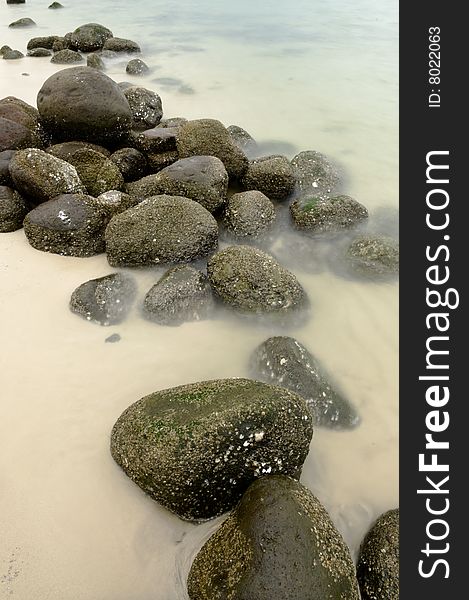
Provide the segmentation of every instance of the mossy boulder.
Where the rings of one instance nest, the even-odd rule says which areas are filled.
[[[255,481],[247,490],[236,508],[211,538],[207,541],[194,560],[188,578],[188,592],[190,600],[209,600],[220,599],[241,600],[359,600],[359,593],[352,559],[345,543],[322,504],[309,490],[296,481],[282,475],[272,475]]]
[[[36,48],[29,50],[28,49],[27,56],[32,57],[50,57],[52,54],[52,50],[46,49],[48,48],[42,48],[38,47],[40,48]]]
[[[266,195],[269,199],[281,201],[287,198],[293,193],[296,183],[292,167],[286,157],[278,155],[256,158],[250,162],[249,167],[242,179],[242,185],[245,190],[256,190],[261,192]]]
[[[156,265],[169,263],[188,262],[206,256],[218,247],[218,229],[217,222],[209,212],[198,203],[183,197],[160,195],[147,198],[135,206],[112,218],[106,231],[106,245],[108,261],[113,266],[133,266]]]
[[[135,42],[131,40],[122,38],[112,37],[107,39],[104,45],[103,49],[106,50],[118,53],[120,52],[129,53],[137,53],[141,52],[140,46]]]
[[[136,296],[137,287],[135,281],[131,276],[119,273],[115,273],[85,282],[75,289],[71,296],[70,305],[70,310],[74,313],[91,322],[104,326],[114,325],[122,322],[126,317]]]
[[[36,204],[42,203],[62,194],[68,194],[85,193],[85,188],[76,170],[71,164],[41,150],[34,148],[29,148],[15,153],[9,164],[10,174],[16,188],[21,194]]]
[[[162,277],[147,293],[144,300],[144,314],[148,319],[161,325],[177,326],[185,322],[203,320],[209,317],[214,307],[214,300],[208,279],[204,273],[188,265],[183,265],[170,269]]]
[[[123,192],[118,190],[110,190],[99,195],[95,200],[94,204],[106,210],[109,216],[109,219],[115,215],[121,213],[137,204],[134,198]]]
[[[343,394],[332,385],[330,377],[315,357],[301,344],[294,338],[282,336],[267,338],[254,352],[250,361],[250,368],[252,376],[265,382],[284,387],[298,394],[305,399],[313,417],[313,421],[316,425],[338,430],[355,428],[360,422],[360,418]]]
[[[399,509],[393,509],[381,515],[367,534],[360,549],[357,567],[357,576],[360,588],[362,600],[399,600]]]
[[[27,49],[30,50],[37,48],[44,48],[52,50],[54,43],[60,39],[59,36],[43,36],[39,37],[35,37],[29,40],[27,45]]]
[[[132,129],[137,130],[144,130],[152,128],[159,124],[162,118],[163,114],[162,102],[160,96],[154,92],[143,87],[133,85],[122,90],[129,104],[132,116]]]
[[[10,232],[15,231],[21,228],[23,224],[23,220],[29,210],[26,202],[22,196],[17,192],[9,187],[0,184],[0,233]]]
[[[186,385],[153,393],[132,405],[123,413],[114,426],[111,437],[111,454],[131,479],[155,500],[184,519],[197,521],[212,518],[231,509],[254,480],[266,474],[280,473],[299,478],[313,432],[310,416],[303,399],[284,389],[245,379],[225,379]]]
[[[124,179],[122,174],[117,166],[111,159],[92,149],[83,149],[76,152],[69,158],[69,162],[75,167],[80,178],[86,189],[89,194],[96,197],[105,192],[111,190],[121,190],[124,186]]]
[[[87,56],[87,66],[98,70],[103,71],[105,70],[105,66],[104,62],[100,56],[96,53],[92,53]]]
[[[150,70],[149,66],[145,62],[140,59],[133,59],[127,63],[126,68],[126,73],[131,75],[138,76],[147,74]]]
[[[298,154],[292,159],[291,163],[298,187],[302,195],[315,193],[314,194],[322,195],[330,194],[340,184],[340,178],[338,170],[329,160],[325,155],[315,151],[303,151]]]
[[[236,238],[243,239],[253,239],[258,238],[265,234],[272,226],[276,217],[276,212],[273,203],[262,192],[256,191],[249,191],[233,194],[227,201],[223,217],[223,222],[227,230],[233,234]]]
[[[46,152],[67,162],[72,162],[75,154],[86,149],[90,149],[101,154],[106,157],[109,157],[111,153],[107,149],[102,146],[88,142],[76,141],[71,141],[52,145],[46,148]]]
[[[248,246],[231,246],[215,254],[208,262],[207,270],[211,285],[218,296],[226,305],[239,311],[247,313],[284,314],[305,306],[307,301],[305,291],[295,276],[281,265],[271,256],[264,252]]]
[[[187,122],[181,125],[178,132],[177,141],[177,148],[180,158],[186,158],[192,156],[214,156],[220,159],[223,163],[231,179],[239,179],[244,175],[250,163],[242,150],[236,146],[227,130],[220,121],[209,119],[201,119]]]
[[[13,150],[26,148],[34,145],[37,141],[37,137],[31,129],[15,121],[0,116],[0,152],[7,150]]]
[[[354,273],[364,277],[380,279],[396,276],[399,271],[399,245],[397,240],[386,236],[376,235],[364,235],[355,239],[346,250],[346,261],[350,270]]]
[[[35,21],[30,18],[26,17],[17,20],[9,24],[9,28],[27,28],[36,26],[36,25]]]
[[[126,147],[118,150],[111,155],[110,158],[121,172],[125,182],[129,182],[137,180],[143,177],[148,168],[147,160],[144,154],[134,148]]]
[[[155,152],[147,153],[146,155],[148,167],[148,171],[153,174],[157,173],[179,160],[179,155],[177,150],[169,150],[171,151],[159,152]]]
[[[15,147],[9,149],[18,149],[21,147],[42,147],[45,140],[44,132],[41,126],[38,111],[27,103],[13,96],[8,96],[0,100],[0,116],[4,125],[0,130],[0,140],[0,145],[5,146],[9,143]],[[22,127],[16,127],[9,122],[13,122]],[[29,142],[26,146],[22,146],[22,143]]]
[[[85,52],[92,52],[101,49],[109,38],[112,38],[113,34],[108,28],[96,23],[88,23],[79,27],[71,34],[70,41],[70,45],[73,49]]]
[[[28,213],[24,221],[24,230],[29,243],[37,250],[68,256],[85,257],[101,253],[105,250],[104,234],[109,218],[108,211],[96,205],[94,198],[81,194],[66,194],[55,198],[38,206]]]
[[[70,64],[83,63],[84,59],[82,55],[78,52],[70,49],[63,49],[56,52],[51,59],[50,63],[59,64]]]
[[[24,54],[20,51],[15,49],[10,49],[12,50],[5,50],[3,53],[3,59],[6,60],[15,60],[19,59],[24,58]]]
[[[314,196],[305,196],[293,202],[290,206],[290,211],[292,219],[296,228],[302,230],[314,233],[326,233],[335,232],[352,228],[368,218],[368,210],[361,204],[349,196],[343,195],[330,197]]]

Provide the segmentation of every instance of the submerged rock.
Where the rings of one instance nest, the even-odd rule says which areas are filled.
[[[197,321],[207,319],[214,307],[214,301],[210,285],[205,274],[190,266],[183,265],[173,268],[166,272],[163,276],[147,293],[144,300],[144,308],[147,318],[161,325],[179,325],[188,321]]]
[[[63,49],[56,52],[49,62],[57,64],[61,64],[84,63],[84,58],[80,53],[70,49]]]
[[[160,122],[163,115],[162,101],[159,95],[154,92],[143,87],[133,85],[124,89],[123,92],[129,104],[132,115],[132,128],[135,130],[145,130],[156,126]]]
[[[122,148],[112,154],[110,158],[114,163],[122,174],[125,182],[134,181],[144,176],[147,169],[147,160],[144,154],[134,148]]]
[[[45,128],[59,140],[80,140],[98,143],[117,142],[130,131],[132,123],[132,115],[127,99],[114,81],[98,70],[88,67],[74,67],[59,71],[47,79],[38,93],[37,102],[40,115]]]
[[[275,208],[271,201],[262,192],[256,191],[248,191],[241,193],[233,194],[227,201],[224,213],[223,220],[225,227],[238,238],[249,238],[253,239],[261,236],[269,230],[275,220],[276,216]]]
[[[242,150],[248,155],[256,152],[257,148],[257,144],[254,139],[249,133],[239,126],[235,125],[230,125],[227,130],[234,143]]]
[[[121,336],[119,334],[115,333],[105,339],[105,343],[115,343],[120,341],[121,340]]]
[[[209,119],[202,119],[187,122],[181,125],[178,132],[177,141],[177,147],[180,158],[186,158],[192,156],[214,156],[221,160],[225,166],[230,178],[238,179],[242,177],[246,171],[249,165],[248,160],[243,151],[235,145],[227,130],[220,121]]]
[[[212,518],[229,510],[234,506],[251,482],[266,474],[282,473],[299,478],[303,463],[307,455],[313,431],[310,417],[303,399],[284,389],[245,379],[224,379],[186,385],[153,393],[132,405],[123,413],[114,426],[111,437],[111,454],[131,479],[155,500],[186,520],[202,520]]]
[[[399,270],[399,243],[394,239],[389,237],[383,236],[364,235],[354,240],[347,250],[346,255],[347,264],[354,273],[365,277],[378,278],[390,277],[398,274]]]
[[[70,306],[71,311],[89,321],[105,326],[121,323],[126,317],[136,296],[137,287],[133,277],[119,273],[109,275],[88,281],[77,287],[71,295]]]
[[[290,206],[290,213],[296,228],[315,233],[335,232],[354,227],[362,221],[368,218],[368,211],[365,206],[348,196],[341,195],[327,198],[318,196],[304,197],[293,202]]]
[[[52,50],[54,44],[60,39],[59,36],[44,36],[40,37],[35,37],[29,40],[27,45],[27,49],[30,50],[37,48],[44,48]]]
[[[315,357],[301,344],[292,337],[270,337],[255,350],[251,359],[251,370],[253,377],[272,384],[284,387],[298,394],[304,398],[313,416],[313,424],[334,429],[350,429],[360,424],[360,418],[344,396],[333,387],[329,381],[329,377]]]
[[[381,515],[366,536],[361,546],[357,567],[357,576],[360,588],[362,600],[399,600],[399,509],[393,509]]]
[[[95,53],[92,53],[87,56],[87,66],[98,70],[103,71],[105,70],[105,65],[102,59],[99,55]]]
[[[54,1],[47,7],[50,9],[57,9],[64,8],[64,7],[60,2],[56,2]]]
[[[3,59],[6,60],[15,60],[20,59],[24,57],[24,55],[21,51],[17,50],[5,50],[3,53]]]
[[[116,52],[137,53],[141,52],[139,45],[135,42],[131,40],[120,38],[112,37],[107,39],[104,45],[104,50]]]
[[[10,29],[11,28],[23,28],[36,26],[36,24],[31,18],[25,17],[26,18],[21,18],[9,24]]]
[[[101,253],[105,250],[104,233],[109,217],[105,210],[96,205],[94,198],[81,194],[68,194],[59,196],[40,205],[28,213],[24,221],[25,234],[31,246],[38,250],[68,256],[86,257]]]
[[[24,199],[19,193],[9,187],[0,184],[0,233],[11,232],[20,229],[23,225],[23,220],[29,210]]]
[[[38,47],[30,50],[27,52],[27,56],[34,57],[48,57],[52,55],[52,50],[50,50],[46,48],[42,48]]]
[[[249,163],[249,167],[242,180],[242,186],[247,190],[256,190],[261,192],[272,200],[284,200],[293,193],[296,183],[292,167],[286,157],[274,155],[255,159]]]
[[[248,489],[235,509],[214,535],[204,545],[193,562],[188,579],[188,592],[191,600],[209,600],[220,599],[241,600],[360,600],[352,559],[346,544],[319,500],[303,485],[285,476],[275,475],[256,480]]]
[[[120,171],[114,162],[99,152],[92,149],[83,149],[74,153],[68,160],[76,169],[81,181],[85,186],[89,194],[96,197],[105,192],[111,190],[121,190],[124,185],[124,179]]]
[[[286,313],[306,305],[306,293],[294,275],[282,266],[271,256],[259,250],[246,246],[232,246],[217,253],[209,260],[207,268],[211,285],[223,302],[233,308],[242,312],[253,313]]]
[[[89,23],[79,27],[71,34],[70,43],[71,48],[85,52],[92,52],[101,49],[109,38],[112,38],[113,34],[108,28],[96,23]]]
[[[36,204],[42,203],[62,194],[72,194],[85,193],[85,188],[75,168],[70,164],[50,154],[35,148],[29,148],[16,152],[9,165],[10,173],[15,186],[19,192]]]
[[[315,151],[303,151],[298,154],[292,159],[291,163],[298,187],[302,194],[309,194],[314,193],[318,195],[329,194],[337,187],[340,182],[339,174],[336,168],[328,159],[325,155]]]
[[[113,217],[106,231],[106,245],[108,260],[112,266],[132,266],[155,265],[176,262],[188,262],[206,256],[218,247],[218,229],[217,222],[209,212],[199,204],[184,197],[161,195],[148,198],[122,213]]]
[[[133,59],[129,61],[126,67],[126,73],[129,74],[138,76],[139,75],[143,75],[149,72],[151,70],[146,63],[140,59]]]

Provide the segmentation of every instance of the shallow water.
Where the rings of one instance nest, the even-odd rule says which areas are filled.
[[[137,304],[163,271],[156,269],[136,272],[141,292],[131,315],[123,325],[104,328],[83,321],[68,311],[69,294],[82,282],[112,272],[104,256],[81,259],[44,254],[29,247],[22,231],[0,235],[0,372],[1,376],[0,463],[0,598],[53,600],[179,600],[186,598],[184,583],[193,555],[221,520],[196,526],[182,522],[149,499],[115,465],[109,453],[109,434],[115,420],[130,403],[155,390],[200,380],[248,375],[248,359],[254,347],[279,329],[223,317],[215,320],[165,328],[141,319]],[[344,190],[370,208],[377,229],[393,231],[397,206],[397,2],[362,0],[299,1],[292,5],[276,2],[142,1],[137,5],[122,1],[99,0],[94,4],[65,0],[66,9],[49,12],[46,1],[16,6],[0,5],[0,41],[25,52],[26,40],[36,35],[63,34],[90,20],[108,25],[116,35],[138,40],[153,71],[138,81],[161,94],[166,116],[211,117],[241,125],[268,148],[278,148],[290,157],[299,150],[316,149],[337,160],[346,175]],[[398,503],[398,405],[397,401],[398,287],[396,283],[373,284],[344,278],[333,269],[329,255],[300,236],[280,234],[273,247],[279,259],[293,269],[311,297],[311,317],[300,326],[283,331],[300,339],[322,362],[362,415],[362,426],[349,433],[316,430],[301,479],[325,505],[354,553],[371,520]],[[0,96],[15,95],[33,104],[44,79],[58,69],[46,59],[26,58],[20,61],[0,61]],[[29,15],[39,26],[28,30],[8,30],[8,22]],[[118,81],[128,80],[124,60],[110,64],[108,74]],[[113,332],[121,335],[119,343],[104,343]]]

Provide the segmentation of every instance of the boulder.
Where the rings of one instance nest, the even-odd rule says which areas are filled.
[[[217,598],[236,600],[360,600],[352,559],[348,548],[322,504],[306,487],[284,475],[272,475],[255,481],[246,491],[238,505],[228,518],[202,548],[193,562],[188,579],[188,592],[190,600],[213,600]]]
[[[113,36],[112,32],[102,25],[95,23],[89,23],[79,27],[71,34],[70,41],[70,45],[73,49],[85,52],[93,52],[102,48],[107,40]]]
[[[160,96],[154,92],[142,87],[132,85],[123,90],[124,95],[128,101],[132,115],[132,128],[138,130],[145,130],[156,126],[160,122],[163,115],[162,102]]]
[[[109,218],[108,212],[97,205],[94,198],[81,194],[68,194],[59,196],[40,205],[28,213],[24,221],[25,234],[31,246],[38,250],[67,256],[86,257],[101,253],[105,250],[104,234]]]
[[[107,39],[104,45],[104,50],[115,52],[136,53],[140,53],[141,50],[138,44],[132,40],[114,37],[110,37],[112,38]]]
[[[27,56],[32,57],[48,57],[52,55],[52,50],[50,50],[46,48],[42,48],[38,47],[30,50],[27,52]]]
[[[138,76],[146,74],[151,70],[146,63],[140,59],[133,59],[127,63],[126,68],[126,73],[131,75]]]
[[[29,210],[25,201],[19,193],[9,187],[0,184],[0,233],[10,232],[15,231],[21,228],[23,224],[23,220]]]
[[[269,230],[275,220],[276,216],[275,208],[271,201],[262,192],[256,191],[249,191],[233,194],[227,201],[223,217],[223,222],[228,231],[232,233],[235,237],[242,239],[250,238],[251,239],[259,238]]]
[[[337,169],[328,159],[325,155],[315,151],[303,151],[296,155],[291,162],[297,185],[302,195],[314,193],[318,195],[329,194],[337,187],[340,182],[339,174]]]
[[[27,46],[27,50],[31,50],[37,48],[44,48],[52,50],[55,42],[62,38],[58,36],[45,36],[40,37],[35,37],[29,40]]]
[[[118,190],[110,190],[99,195],[95,200],[94,205],[97,205],[106,210],[109,216],[109,219],[115,215],[120,213],[134,206],[138,203],[134,198],[123,192]]]
[[[21,51],[17,50],[5,50],[3,53],[3,59],[6,60],[15,60],[20,59],[24,57],[24,55]]]
[[[41,150],[33,148],[17,151],[9,164],[10,174],[16,188],[21,194],[36,204],[42,203],[62,194],[68,194],[85,193],[85,188],[80,179],[76,170],[72,165]]]
[[[248,246],[231,246],[215,254],[208,262],[207,270],[210,282],[215,292],[224,303],[240,312],[255,313],[286,313],[304,306],[306,302],[306,293],[294,275],[282,266],[271,256],[266,253]]]
[[[0,117],[18,124],[26,128],[30,131],[30,135],[25,135],[25,140],[30,139],[28,146],[42,146],[44,139],[44,133],[39,121],[39,114],[37,110],[23,101],[13,96],[9,96],[0,100]],[[10,128],[6,127],[4,132],[0,134],[5,140],[8,135]]]
[[[13,184],[9,170],[9,165],[11,160],[15,153],[15,150],[5,150],[0,152],[0,185],[5,186],[12,187]]]
[[[124,186],[124,179],[120,171],[114,162],[99,152],[92,149],[85,149],[75,152],[68,160],[76,169],[81,181],[90,195],[96,197],[105,192],[111,190],[121,190]]]
[[[394,239],[386,236],[364,235],[354,240],[346,250],[346,261],[351,271],[356,274],[365,277],[380,279],[397,275],[399,271],[399,243]]]
[[[292,194],[295,188],[296,183],[292,167],[286,157],[274,155],[255,159],[249,163],[249,167],[242,179],[242,185],[244,189],[260,191],[272,200],[284,200]]]
[[[164,128],[168,128],[179,127],[185,123],[189,122],[186,118],[180,117],[172,117],[174,118],[162,119],[159,124],[159,127]]]
[[[339,430],[355,428],[360,422],[360,418],[341,392],[336,389],[330,382],[330,377],[315,357],[301,344],[295,338],[280,336],[269,338],[254,351],[250,362],[251,373],[253,377],[262,381],[287,388],[304,398],[313,417],[313,424]]]
[[[105,157],[109,157],[111,153],[107,149],[100,145],[79,141],[72,141],[70,142],[65,142],[53,145],[46,148],[46,152],[51,154],[56,157],[68,162],[72,161],[75,154],[85,149],[90,149],[100,153]]]
[[[150,394],[129,407],[120,417],[114,426],[111,437],[111,452],[114,459],[132,480],[155,500],[184,519],[199,521],[217,516],[231,509],[254,480],[264,475],[281,473],[299,478],[313,432],[310,417],[303,399],[284,389],[245,379],[225,379],[191,384]]]
[[[102,59],[99,55],[95,53],[92,53],[87,56],[87,66],[98,70],[103,71],[105,70],[105,65]]]
[[[147,169],[147,160],[144,154],[143,154],[134,148],[123,148],[113,153],[110,158],[121,172],[125,182],[134,181],[143,177]]]
[[[368,211],[365,206],[348,196],[341,195],[332,197],[309,196],[303,197],[293,202],[290,206],[290,211],[292,219],[296,228],[313,233],[324,233],[335,232],[354,227],[368,218]]]
[[[380,516],[366,536],[360,549],[357,567],[357,576],[360,588],[362,600],[399,600],[399,508],[387,512]]]
[[[206,256],[218,247],[218,226],[212,215],[201,205],[189,199],[177,196],[160,195],[148,198],[137,205],[112,218],[106,231],[106,245],[108,260],[111,266],[133,266],[156,265],[168,263],[188,262]]]
[[[177,143],[177,148],[180,158],[186,158],[192,156],[214,156],[220,159],[225,166],[230,178],[239,179],[243,176],[249,166],[249,162],[243,151],[235,145],[227,130],[220,121],[209,119],[201,119],[187,122],[181,125],[178,132]]]
[[[69,38],[61,37],[57,37],[53,44],[52,49],[54,53],[58,52],[65,49],[71,49],[70,46],[70,40]]]
[[[177,151],[177,138],[178,128],[168,128],[154,127],[154,128],[143,131],[141,133],[133,132],[129,138],[129,140],[134,147],[147,154],[156,153],[160,153],[172,151]]]
[[[120,273],[116,273],[88,281],[77,287],[71,295],[70,306],[71,311],[91,322],[104,326],[114,325],[122,322],[126,317],[136,296],[137,288],[135,281],[131,276]]]
[[[230,125],[227,130],[234,143],[249,156],[256,152],[257,148],[257,144],[254,139],[249,133],[239,126],[235,125]]]
[[[9,24],[10,29],[11,28],[24,28],[36,26],[36,24],[31,18],[25,17],[26,18],[21,18]]]
[[[147,318],[161,325],[169,325],[176,326],[188,321],[197,321],[207,319],[213,311],[214,301],[210,285],[205,274],[189,265],[182,265],[169,270],[163,276],[147,293],[144,300],[144,311]]]
[[[27,128],[27,127],[9,119],[6,119],[0,116],[0,152],[7,150],[13,150],[26,148],[33,145],[37,142],[37,138],[31,129]]]
[[[12,49],[11,47],[7,45],[2,45],[4,46],[0,47],[0,56],[4,57],[3,56],[3,54],[8,51],[11,51]]]
[[[80,140],[98,143],[110,143],[117,142],[127,135],[132,125],[132,117],[130,107],[123,93],[114,81],[98,70],[88,67],[74,67],[59,71],[46,80],[39,92],[37,100],[39,111],[44,127],[59,140]]]
[[[50,63],[61,64],[83,63],[84,59],[82,55],[78,52],[74,51],[70,49],[64,49],[55,53],[51,59]]]

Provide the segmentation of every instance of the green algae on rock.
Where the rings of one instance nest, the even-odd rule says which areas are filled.
[[[298,478],[308,451],[313,431],[310,414],[303,399],[285,389],[245,379],[225,379],[185,385],[150,394],[129,407],[120,417],[114,426],[111,437],[111,452],[113,457],[131,479],[155,500],[184,519],[199,521],[218,516],[231,509],[254,480],[267,474],[284,474]]]
[[[343,195],[331,197],[324,197],[317,195],[313,196],[305,196],[293,202],[290,207],[290,211],[292,219],[296,228],[314,233],[323,233],[336,232],[354,227],[364,220],[368,218],[368,211],[365,206],[359,203],[351,197]]]
[[[353,562],[346,544],[319,500],[306,488],[296,481],[282,475],[265,476],[251,484],[235,509],[214,535],[204,545],[193,562],[188,579],[188,591],[190,600],[360,600]]]
[[[364,235],[354,240],[351,245],[347,248],[346,255],[346,259],[349,266],[354,273],[363,276],[377,279],[395,276],[399,271],[399,244],[395,239],[385,236]]]
[[[381,515],[367,534],[361,546],[357,567],[357,576],[361,592],[362,600],[399,600],[399,509],[393,509]]]
[[[313,424],[338,430],[355,428],[361,421],[357,413],[343,395],[332,386],[327,375],[318,361],[307,349],[294,338],[283,336],[269,338],[256,349],[251,357],[250,366],[253,376],[265,382],[284,387],[298,394],[304,398],[313,416]]]

